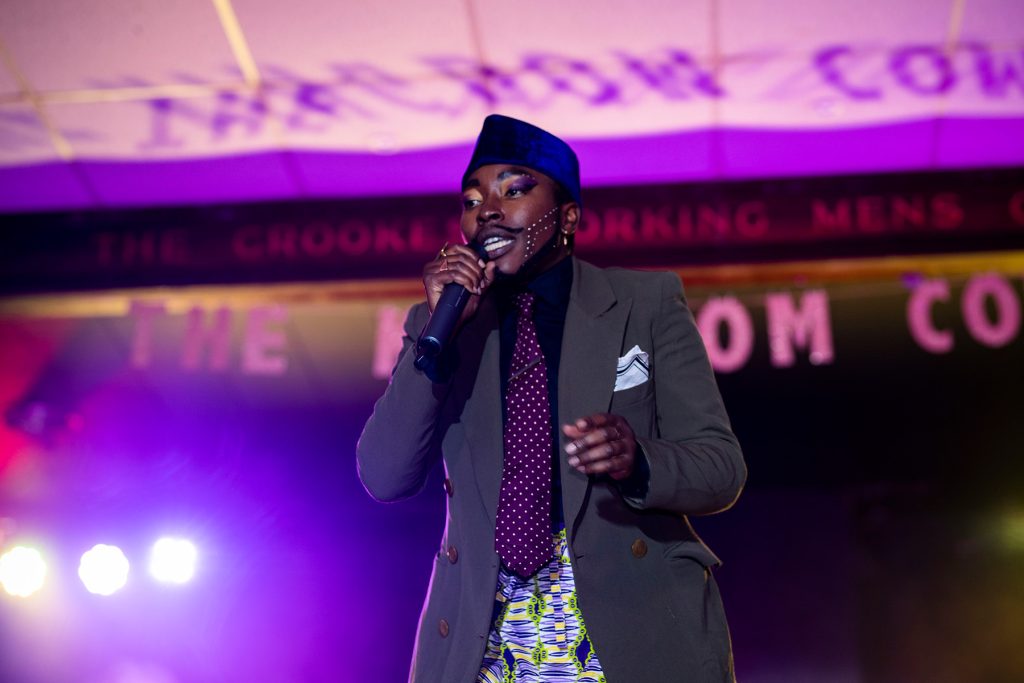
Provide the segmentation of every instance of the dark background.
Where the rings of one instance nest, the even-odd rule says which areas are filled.
[[[396,504],[375,504],[357,482],[354,443],[384,383],[352,370],[338,380],[315,354],[297,358],[289,372],[324,377],[284,400],[273,399],[285,378],[183,373],[175,368],[128,369],[127,322],[116,317],[76,320],[23,395],[81,419],[80,426],[31,436],[33,455],[10,458],[2,472],[5,516],[17,520],[19,534],[45,539],[53,557],[54,604],[8,601],[1,615],[2,681],[119,680],[110,672],[143,671],[158,681],[404,681],[417,619],[443,523],[444,495],[438,470],[418,497]],[[835,345],[835,363],[811,366],[803,352],[794,368],[770,365],[764,311],[753,289],[741,294],[753,317],[757,345],[747,366],[718,380],[749,465],[749,485],[733,510],[693,522],[725,564],[716,572],[730,620],[740,681],[1015,681],[1024,679],[1024,516],[1021,336],[999,350],[981,346],[963,328],[957,303],[963,282],[954,281],[950,303],[935,306],[936,325],[954,329],[955,351],[937,357],[918,348],[906,328],[907,290],[900,281],[828,284]],[[201,548],[203,563],[196,581],[178,592],[161,591],[136,575],[123,592],[105,600],[84,593],[73,574],[77,554],[98,540],[116,541],[134,558],[167,525],[186,530]],[[6,325],[8,349],[21,348],[44,336],[39,322]],[[353,332],[341,304],[318,313],[343,347]],[[689,288],[694,309],[716,291]]]

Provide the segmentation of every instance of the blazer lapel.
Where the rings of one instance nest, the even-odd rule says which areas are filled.
[[[483,302],[473,322],[464,331],[464,337],[469,337],[460,352],[460,359],[465,360],[471,349],[478,349],[478,367],[475,372],[466,372],[463,376],[474,378],[474,383],[460,392],[466,399],[463,420],[467,446],[481,496],[492,526],[496,518],[503,464],[503,431],[500,386],[500,338],[497,308],[489,297]]]
[[[559,375],[559,420],[563,424],[594,413],[607,412],[610,406],[615,382],[617,362],[632,301],[617,299],[604,273],[598,268],[574,259],[574,277],[563,337]],[[591,482],[590,478],[568,465],[564,450],[567,440],[559,428],[560,441],[558,462],[561,469],[563,507],[567,528],[573,531]]]

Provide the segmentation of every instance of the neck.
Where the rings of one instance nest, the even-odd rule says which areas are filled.
[[[524,285],[541,273],[548,270],[570,255],[567,249],[562,243],[560,229],[556,229],[549,240],[533,255],[523,263],[515,274],[501,277],[514,286],[520,286]]]

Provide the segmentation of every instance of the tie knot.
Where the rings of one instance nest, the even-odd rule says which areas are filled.
[[[535,303],[535,297],[533,293],[529,292],[524,292],[516,295],[516,305],[519,311],[520,317],[532,317]]]

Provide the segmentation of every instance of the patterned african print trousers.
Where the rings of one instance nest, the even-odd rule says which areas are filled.
[[[567,548],[566,531],[562,530],[555,535],[555,552],[550,562],[530,578],[524,579],[502,567],[499,574],[494,617],[477,683],[605,683],[605,679],[577,604],[574,579]]]

